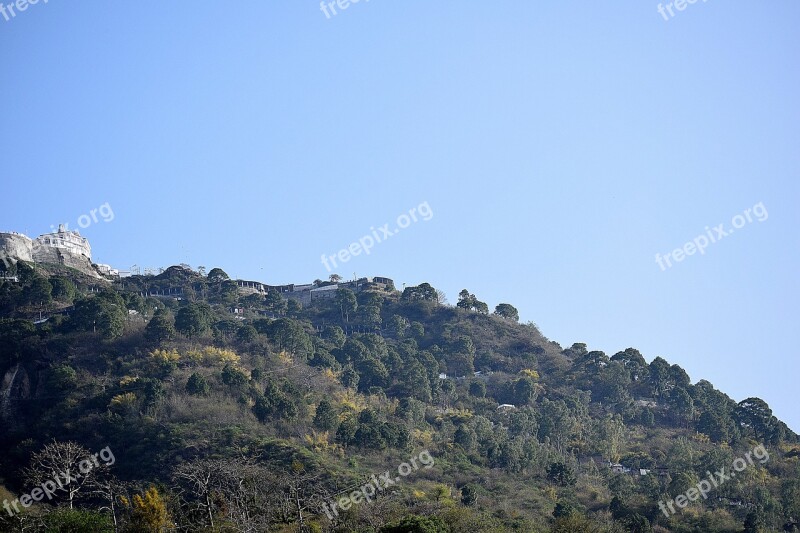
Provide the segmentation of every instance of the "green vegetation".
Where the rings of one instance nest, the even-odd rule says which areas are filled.
[[[218,267],[205,275],[174,266],[158,276],[138,276],[102,286],[65,268],[15,265],[19,281],[0,284],[0,441],[6,453],[0,465],[0,498],[12,501],[48,480],[63,448],[79,459],[108,446],[117,458],[114,465],[99,470],[73,491],[62,491],[13,515],[0,509],[0,531],[165,531],[177,524],[181,531],[485,532],[618,532],[771,531],[800,519],[800,439],[757,397],[737,403],[704,380],[693,384],[684,370],[657,356],[650,363],[633,347],[609,356],[579,343],[565,348],[545,338],[533,324],[520,324],[517,308],[503,302],[494,311],[465,289],[454,307],[432,285],[357,292],[344,288],[305,307],[273,290],[265,294],[246,294]],[[433,468],[419,469],[367,501],[329,516],[322,507],[369,481],[371,475],[393,470],[424,449],[436,459]],[[710,472],[726,468],[761,443],[769,453],[769,460],[749,467],[675,515],[666,517],[657,505],[691,489]]]

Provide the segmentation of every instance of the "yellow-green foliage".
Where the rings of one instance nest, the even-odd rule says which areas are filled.
[[[337,395],[336,401],[341,404],[343,410],[349,410],[358,413],[366,407],[367,405],[363,398],[357,393],[349,389],[345,389]]]
[[[0,500],[5,500],[12,501],[17,498],[16,497],[2,485],[0,485]]]
[[[108,407],[113,411],[124,411],[131,408],[135,406],[137,399],[135,393],[130,392],[114,396],[111,400]]]
[[[204,348],[187,351],[185,355],[186,358],[194,363],[209,366],[223,366],[228,363],[236,367],[240,362],[240,357],[234,351],[226,349],[222,349],[214,347],[202,347]]]
[[[155,361],[161,363],[166,363],[189,362],[195,365],[212,366],[223,366],[227,364],[238,367],[241,358],[232,350],[219,348],[211,346],[191,349],[182,354],[175,349],[170,350],[156,349],[150,353],[150,357]]]
[[[321,432],[312,429],[310,434],[306,434],[303,438],[307,446],[311,449],[318,452],[326,452],[342,456],[344,455],[344,449],[338,444],[330,442],[330,437],[329,432],[325,431]]]
[[[130,508],[130,520],[126,531],[141,533],[147,532],[158,533],[172,527],[173,524],[165,503],[163,499],[155,487],[151,487],[142,495],[135,495],[132,502],[128,501],[127,498],[121,498],[121,501],[124,506]]]
[[[170,351],[168,350],[157,349],[150,353],[151,357],[160,362],[176,362],[180,360],[180,355],[176,349]]]

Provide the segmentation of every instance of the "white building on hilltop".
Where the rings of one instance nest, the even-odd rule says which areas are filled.
[[[34,260],[38,260],[37,255],[49,256],[48,251],[54,248],[60,250],[62,253],[66,252],[75,256],[83,256],[91,261],[91,248],[87,239],[81,236],[78,231],[70,231],[66,230],[63,224],[60,224],[57,232],[50,233],[39,236],[33,242],[33,252]]]

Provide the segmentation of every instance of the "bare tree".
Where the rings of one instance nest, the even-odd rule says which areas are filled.
[[[202,514],[207,525],[213,528],[215,524],[215,516],[235,526],[237,531],[247,533],[267,530],[270,522],[269,514],[265,511],[275,507],[274,502],[278,496],[280,486],[266,468],[257,464],[255,460],[243,457],[226,459],[200,459],[180,464],[173,472],[173,478],[179,485],[176,490],[182,495],[183,505],[191,515],[194,510]]]
[[[113,476],[105,475],[100,475],[94,484],[94,489],[90,492],[105,501],[107,505],[100,508],[100,510],[108,510],[111,514],[115,533],[119,532],[119,525],[117,511],[117,504],[119,497],[127,494],[127,488],[125,484]]]
[[[188,485],[190,491],[197,498],[197,502],[208,522],[208,524],[213,530],[214,526],[214,505],[212,501],[212,493],[214,489],[218,484],[218,476],[219,466],[215,461],[208,459],[201,459],[196,461],[181,463],[173,472],[173,478],[180,483],[184,485]]]
[[[106,468],[106,465],[97,461],[98,454],[92,455],[85,447],[73,442],[62,442],[54,441],[44,446],[42,450],[33,454],[29,468],[24,470],[24,476],[31,485],[39,485],[45,490],[45,494],[59,496],[67,501],[71,510],[74,502],[79,496],[95,486],[98,473]]]

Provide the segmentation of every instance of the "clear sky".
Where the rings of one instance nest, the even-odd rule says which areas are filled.
[[[684,367],[695,382],[705,378],[737,400],[760,396],[796,431],[800,431],[797,345],[800,197],[800,5],[797,1],[697,1],[665,20],[652,1],[583,2],[363,0],[327,18],[316,0],[121,2],[42,0],[0,22],[0,153],[2,180],[0,228],[37,235],[64,221],[73,229],[106,203],[114,213],[81,230],[92,242],[95,260],[119,267],[220,266],[233,276],[273,283],[307,282],[330,275],[321,260],[356,241],[426,202],[432,213],[333,270],[346,277],[380,275],[394,278],[399,286],[427,281],[446,292],[452,304],[463,287],[491,305],[509,301],[563,347],[579,341],[611,354],[631,346]],[[668,267],[655,261],[722,223],[735,232]]]

